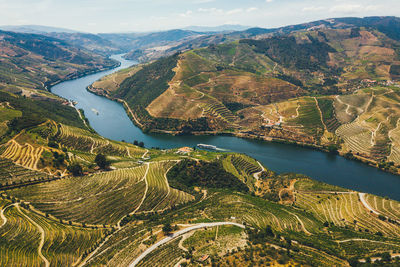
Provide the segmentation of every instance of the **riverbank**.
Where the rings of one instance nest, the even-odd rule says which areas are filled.
[[[353,160],[395,175],[400,175],[400,168],[390,169],[380,168],[379,164],[376,160],[358,155],[350,155],[341,151],[334,152],[330,151],[328,146],[319,145],[314,143],[300,142],[302,141],[291,139],[286,139],[262,135],[254,134],[250,132],[234,132],[212,131],[195,131],[188,133],[184,133],[181,131],[171,131],[159,129],[151,129],[148,133],[165,134],[175,136],[189,135],[198,136],[229,136],[253,140],[257,140],[275,143],[280,143],[313,149],[327,153],[334,153],[349,160]],[[110,100],[115,101],[122,104],[128,116],[135,125],[143,131],[144,129],[143,125],[125,101],[121,99],[110,96],[106,90],[96,89],[90,84],[86,89],[88,91],[99,96],[105,97]]]
[[[65,77],[62,79],[61,79],[54,81],[49,81],[48,84],[47,84],[43,87],[50,92],[51,92],[51,88],[56,85],[66,81],[69,81],[81,78],[85,76],[101,72],[114,69],[119,67],[120,65],[121,67],[121,62],[116,62],[115,64],[108,67],[104,67],[99,69],[95,69],[82,72],[78,72],[69,74]]]

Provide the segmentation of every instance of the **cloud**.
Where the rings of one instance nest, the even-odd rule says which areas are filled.
[[[363,6],[359,4],[340,4],[342,5],[337,5],[332,7],[330,10],[332,12],[354,13],[358,13],[371,11],[375,11],[379,10],[381,6],[377,5],[373,5]]]
[[[266,0],[266,3],[270,3],[274,1],[275,0]]]
[[[255,7],[250,7],[246,9],[246,12],[250,13],[251,12],[257,11],[259,9]]]
[[[189,10],[184,13],[179,14],[179,16],[184,17],[190,17],[193,13],[193,11]]]

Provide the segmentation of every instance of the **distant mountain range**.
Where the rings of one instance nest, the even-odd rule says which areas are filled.
[[[28,33],[41,34],[57,32],[57,33],[61,32],[70,33],[75,33],[79,32],[74,30],[63,28],[46,26],[38,25],[3,25],[5,26],[0,26],[0,29],[6,31],[10,31],[24,33]]]
[[[183,28],[183,30],[187,30],[201,32],[215,32],[234,31],[242,31],[253,27],[248,26],[240,25],[239,25],[223,24],[225,25],[215,26],[191,26]]]

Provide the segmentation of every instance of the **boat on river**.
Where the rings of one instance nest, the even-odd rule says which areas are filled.
[[[197,147],[203,149],[214,150],[218,150],[217,146],[205,144],[197,144]]]

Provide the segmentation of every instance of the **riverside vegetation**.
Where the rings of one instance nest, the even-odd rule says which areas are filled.
[[[212,152],[190,148],[161,150],[107,139],[99,135],[90,127],[83,113],[49,92],[38,82],[32,88],[17,81],[1,82],[0,106],[0,266],[128,266],[138,259],[137,266],[212,265],[233,266],[276,265],[335,266],[398,266],[400,250],[400,202],[318,182],[302,175],[292,173],[276,174],[251,157],[242,154],[226,152]],[[316,61],[323,60],[323,53],[334,53],[332,47],[310,38],[315,32],[283,38],[289,47],[298,45],[306,51],[294,68],[312,68],[313,72],[299,71],[297,75],[283,57],[279,64],[257,49],[265,49],[263,42],[243,41],[178,54],[155,62],[123,71],[100,81],[105,86],[111,77],[125,76],[114,80],[119,85],[94,90],[115,98],[124,98],[143,128],[171,131],[240,132],[254,122],[253,132],[260,131],[271,136],[273,131],[281,134],[293,127],[293,140],[300,135],[312,143],[342,146],[342,150],[364,157],[380,156],[379,163],[387,164],[382,155],[396,162],[397,100],[397,86],[363,86],[346,94],[330,95],[314,84],[318,75],[329,73],[327,65],[313,64],[306,60],[317,48]],[[181,109],[158,109],[152,103],[165,94],[188,105]],[[115,63],[86,51],[95,64],[77,63],[76,68],[95,70],[98,66],[107,67]],[[343,35],[353,34],[363,42],[376,33],[360,29],[359,34],[343,29]],[[257,120],[281,121],[281,128],[263,129]],[[39,51],[28,52],[21,57],[33,57],[51,64]],[[333,85],[324,77],[328,90],[348,90],[338,84]],[[56,60],[64,71],[71,71],[65,57]],[[40,71],[21,71],[20,75],[28,80]],[[262,92],[260,84],[269,86],[264,98],[258,96]],[[204,116],[196,119],[192,108],[198,108]],[[232,80],[238,93],[229,98]],[[276,38],[265,42],[271,47],[282,40]],[[48,39],[33,35],[34,40],[46,43]],[[172,235],[191,227],[198,227],[177,236]],[[251,59],[264,63],[249,62],[245,72],[244,62]],[[390,150],[385,150],[383,142],[391,143]],[[166,111],[170,118],[156,117]],[[296,40],[301,37],[306,41],[301,45]],[[349,66],[346,75],[354,74]],[[231,59],[225,59],[227,48]],[[303,78],[316,75],[311,81]],[[158,246],[166,237],[168,242]],[[321,95],[314,95],[317,87]],[[258,114],[261,118],[249,119]],[[56,79],[68,79],[67,75]]]

